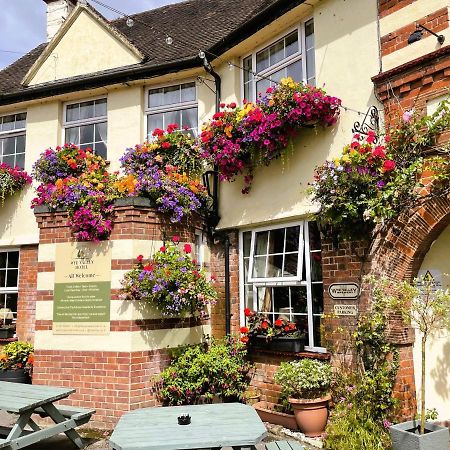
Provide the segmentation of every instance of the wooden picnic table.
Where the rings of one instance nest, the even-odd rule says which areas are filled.
[[[255,449],[255,445],[261,441],[266,435],[266,429],[256,412],[251,406],[238,403],[146,408],[133,411],[122,416],[110,438],[110,447],[115,450],[157,450],[206,449],[219,449],[223,447],[232,447],[236,449]],[[179,425],[177,417],[188,413],[191,417],[191,423],[187,425]]]
[[[62,405],[55,405],[54,402],[66,398],[76,390],[74,389],[57,387],[23,384],[7,382],[0,382],[0,409],[17,415],[17,420],[11,429],[0,427],[0,434],[6,437],[0,437],[0,449],[8,450],[19,449],[64,432],[71,441],[79,448],[84,448],[84,444],[75,427],[88,422],[95,410],[89,410]],[[33,412],[44,417],[50,417],[55,425],[41,429],[32,418]],[[27,424],[32,430],[24,430]]]

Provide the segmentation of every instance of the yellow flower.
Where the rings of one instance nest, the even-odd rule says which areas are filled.
[[[297,84],[294,81],[291,77],[285,77],[280,80],[280,84],[284,86],[286,86],[290,88],[295,88]]]
[[[346,154],[342,156],[341,160],[344,162],[350,162],[350,158],[348,154]]]
[[[224,130],[227,137],[230,138],[232,137],[231,131],[233,128],[233,126],[231,125],[227,125]]]
[[[251,102],[250,102],[246,104],[244,108],[237,113],[237,119],[240,120],[241,120],[255,107],[253,103]]]
[[[273,99],[270,99],[268,103],[268,107],[269,105],[270,107],[274,105],[275,101],[274,103]]]
[[[340,161],[339,158],[336,158],[334,161],[335,166],[339,166],[340,165]]]

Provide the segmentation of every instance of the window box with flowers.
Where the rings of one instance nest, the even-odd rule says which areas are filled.
[[[0,352],[0,381],[5,381],[19,383],[30,383],[34,360],[33,353],[34,349],[32,345],[26,342],[19,341],[6,344]]]
[[[32,180],[30,176],[24,171],[17,166],[14,169],[5,163],[0,163],[0,199],[2,207],[6,198],[13,195],[17,192],[23,189],[27,184],[31,184]]]

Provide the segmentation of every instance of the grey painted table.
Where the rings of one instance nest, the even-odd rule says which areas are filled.
[[[232,447],[236,449],[253,449],[266,435],[266,429],[256,412],[251,406],[235,403],[220,404],[147,408],[133,411],[123,415],[111,436],[110,441],[111,448],[115,450],[157,450],[208,449],[218,449],[222,447]],[[183,414],[189,414],[192,422],[188,425],[179,425],[177,418]]]
[[[54,402],[68,397],[75,389],[56,387],[22,384],[7,382],[0,382],[0,409],[8,412],[17,414],[17,421],[11,429],[0,429],[1,434],[7,437],[0,438],[0,449],[6,450],[19,449],[64,432],[71,441],[79,448],[84,448],[83,441],[74,428],[88,421],[95,410],[86,410],[64,406],[55,406]],[[49,417],[53,420],[54,425],[41,429],[31,417],[34,412]],[[27,424],[32,430],[24,430]]]

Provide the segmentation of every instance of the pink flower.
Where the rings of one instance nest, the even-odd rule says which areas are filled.
[[[385,172],[387,172],[391,171],[395,169],[396,165],[395,161],[391,160],[385,160],[383,164],[383,168]]]
[[[143,255],[138,255],[137,258],[136,258],[139,263],[141,263],[143,259]]]
[[[404,122],[409,123],[411,120],[414,114],[414,110],[408,110],[404,112],[402,118]]]
[[[178,235],[174,235],[172,239],[172,240],[174,243],[178,243],[180,241],[180,237]]]
[[[161,247],[160,248],[160,252],[165,253],[166,252],[166,248],[167,247],[163,246]]]
[[[382,146],[376,146],[374,150],[373,149],[372,154],[374,157],[383,158],[383,160],[386,156],[385,152],[384,151],[384,147]]]
[[[184,252],[187,253],[191,253],[192,249],[191,245],[187,244],[185,244],[184,247]]]

